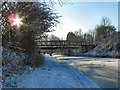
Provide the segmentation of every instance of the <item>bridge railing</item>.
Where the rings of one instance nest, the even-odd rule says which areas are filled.
[[[40,46],[72,46],[70,45],[74,46],[87,45],[98,45],[99,43],[100,42],[90,41],[70,41],[62,40],[60,41],[39,41],[38,44]]]

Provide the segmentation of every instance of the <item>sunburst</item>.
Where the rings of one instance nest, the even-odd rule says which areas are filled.
[[[19,14],[15,13],[17,14],[12,14],[8,17],[8,21],[12,27],[15,26],[17,27],[18,30],[23,23],[22,21],[23,19],[23,17],[21,18],[20,19]]]

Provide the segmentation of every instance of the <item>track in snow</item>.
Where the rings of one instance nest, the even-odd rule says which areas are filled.
[[[28,74],[24,74],[18,78],[18,84],[17,82],[18,87],[23,88],[99,88],[99,86],[98,86],[92,81],[83,73],[74,67],[73,66],[69,66],[63,63],[61,64],[56,62],[52,60],[54,58],[46,55],[45,58],[45,64],[39,68],[34,69]]]

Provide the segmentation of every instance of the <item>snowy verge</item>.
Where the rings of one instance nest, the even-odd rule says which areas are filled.
[[[98,45],[100,46],[96,46],[95,48],[88,52],[83,54],[83,55],[87,56],[91,56],[104,57],[108,57],[119,58],[120,56],[120,52],[117,50],[113,50],[115,49],[111,50],[111,49],[102,47],[102,45]]]
[[[46,55],[45,58],[45,64],[42,66],[41,67],[32,69],[29,73],[25,73],[17,78],[17,86],[20,88],[99,88],[99,86],[98,86],[92,81],[83,73],[74,67],[73,66],[69,66],[65,64],[61,64],[54,61],[52,60],[56,58],[54,58]]]

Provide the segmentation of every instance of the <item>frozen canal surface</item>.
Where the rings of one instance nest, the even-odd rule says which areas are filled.
[[[114,58],[98,58],[94,57],[96,58],[92,57],[76,57],[72,56],[68,57],[68,56],[57,55],[53,55],[54,59],[54,61],[56,61],[60,63],[67,64],[73,66],[77,68],[81,71],[83,72],[93,81],[99,86],[102,88],[117,88],[118,86],[118,59]]]
[[[72,66],[67,65],[63,63],[59,63],[53,60],[57,59],[56,58],[48,56],[49,55],[45,55],[45,63],[42,67],[31,69],[32,70],[28,73],[24,73],[21,77],[20,75],[17,79],[17,86],[21,88],[99,88],[99,86],[97,85],[89,78],[83,73],[74,67]]]

